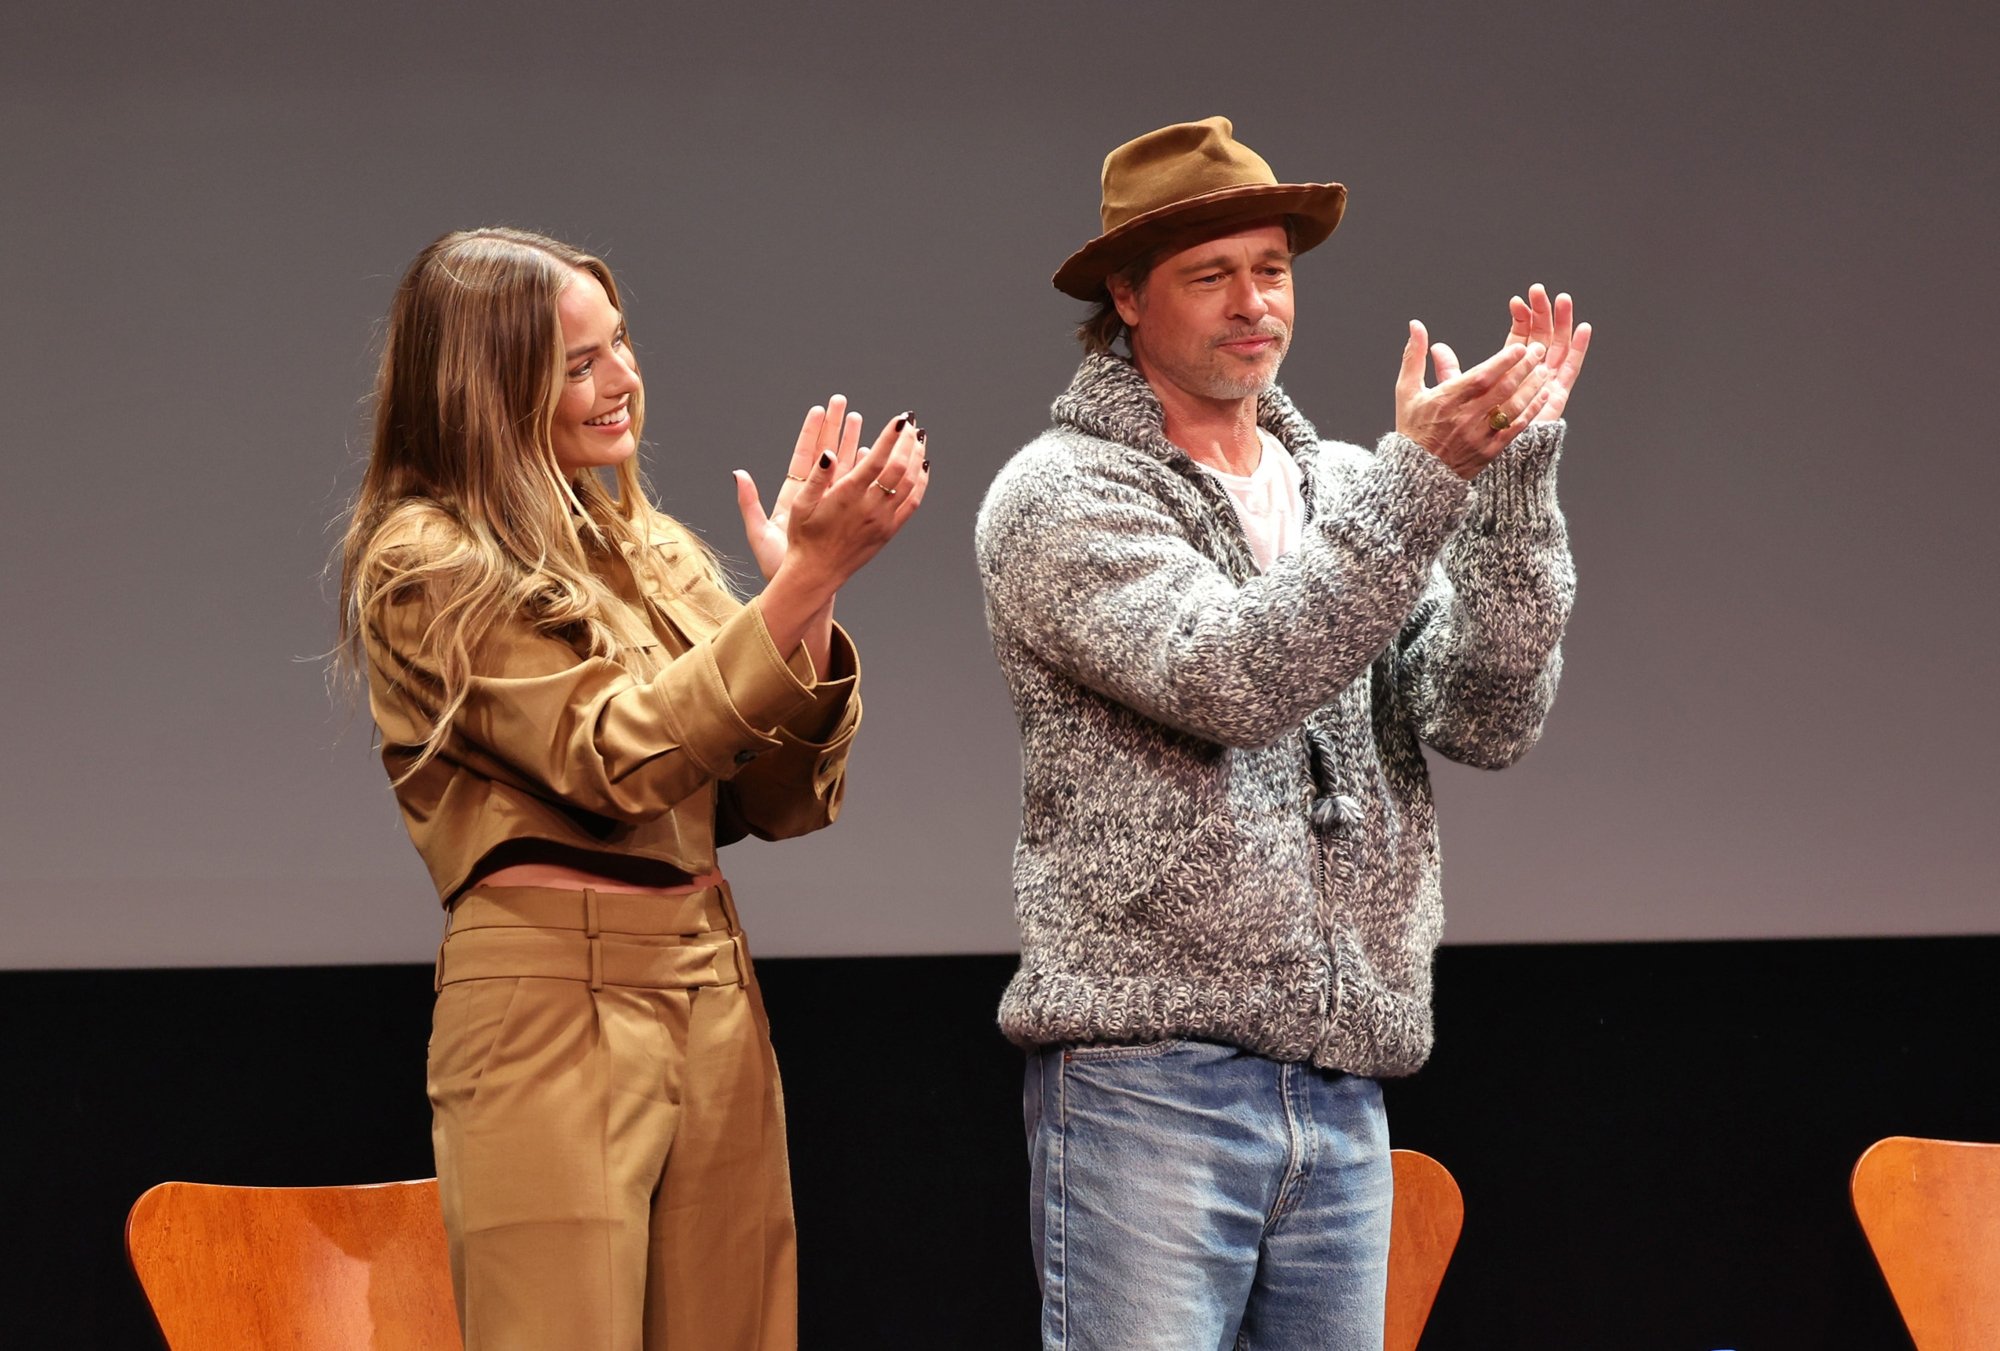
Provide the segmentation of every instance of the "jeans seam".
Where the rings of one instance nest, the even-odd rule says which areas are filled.
[[[1166,1038],[1154,1042],[1130,1044],[1081,1044],[1064,1046],[1061,1051],[1063,1063],[1089,1064],[1155,1058],[1165,1055],[1186,1045],[1188,1040],[1181,1038]]]
[[[1302,1157],[1302,1142],[1310,1139],[1309,1105],[1295,1102],[1294,1086],[1296,1066],[1286,1063],[1279,1066],[1280,1100],[1283,1106],[1288,1138],[1288,1154],[1285,1173],[1263,1228],[1264,1237],[1269,1237],[1301,1201],[1310,1173],[1310,1160]],[[1307,1116],[1307,1130],[1301,1130],[1301,1112]]]
[[[1054,1295],[1056,1318],[1056,1348],[1067,1347],[1067,1290],[1066,1286],[1067,1186],[1066,1170],[1068,1117],[1067,1112],[1067,1059],[1059,1053],[1054,1059],[1057,1081],[1057,1114],[1058,1126],[1053,1143],[1056,1201],[1055,1233],[1050,1239],[1051,1266],[1050,1285]],[[1042,1067],[1046,1095],[1049,1059],[1045,1056]]]

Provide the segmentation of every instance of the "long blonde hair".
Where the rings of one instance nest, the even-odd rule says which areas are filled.
[[[399,783],[438,754],[472,677],[472,654],[495,623],[515,615],[594,656],[612,657],[644,679],[658,666],[622,620],[623,609],[588,563],[587,542],[621,553],[640,569],[658,568],[652,544],[665,538],[699,554],[713,572],[713,559],[697,536],[652,507],[633,457],[617,466],[615,495],[592,473],[566,474],[556,460],[551,433],[565,374],[558,297],[580,269],[600,281],[613,306],[622,308],[613,275],[601,260],[550,238],[505,227],[447,233],[420,252],[395,290],[375,388],[371,455],[340,549],[340,655],[350,676],[364,668],[363,636],[378,606],[417,599],[428,622],[420,645],[435,682],[419,702],[434,711],[427,739],[396,779]],[[643,429],[643,399],[635,391],[631,414],[635,442]]]

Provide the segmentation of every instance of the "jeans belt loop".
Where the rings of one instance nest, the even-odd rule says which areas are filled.
[[[583,892],[585,916],[585,927],[589,956],[590,987],[593,992],[603,989],[602,944],[600,934],[598,906],[598,894],[595,889],[586,888]]]

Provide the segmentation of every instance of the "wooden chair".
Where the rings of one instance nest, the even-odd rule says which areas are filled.
[[[1415,1351],[1460,1234],[1463,1221],[1463,1199],[1458,1185],[1442,1164],[1422,1153],[1400,1149],[1390,1152],[1395,1186],[1388,1272],[1384,1351]]]
[[[460,1344],[436,1180],[373,1185],[287,1188],[242,1187],[170,1182],[154,1186],[137,1200],[127,1220],[128,1256],[171,1351],[357,1351],[450,1351]]]
[[[302,1351],[449,1351],[459,1340],[435,1179],[370,1186],[295,1188],[257,1188],[169,1182],[151,1188],[134,1204],[127,1226],[127,1253],[172,1351],[243,1351],[280,1347]],[[1463,1204],[1459,1187],[1441,1163],[1413,1150],[1393,1150],[1394,1190],[1384,1351],[1414,1351],[1462,1228]]]
[[[2000,1145],[1892,1137],[1874,1143],[1859,1159],[1850,1182],[1856,1214],[1918,1351],[1987,1351],[2000,1345]]]

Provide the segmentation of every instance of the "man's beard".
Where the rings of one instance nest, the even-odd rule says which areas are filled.
[[[1237,358],[1222,356],[1223,365],[1213,368],[1207,387],[1202,392],[1215,399],[1241,399],[1258,395],[1275,384],[1277,373],[1289,348],[1290,329],[1276,318],[1266,318],[1251,330],[1227,334],[1215,340],[1211,348],[1218,351],[1222,343],[1261,337],[1277,339],[1275,355],[1267,354],[1260,358],[1260,364],[1256,370],[1231,369]]]

